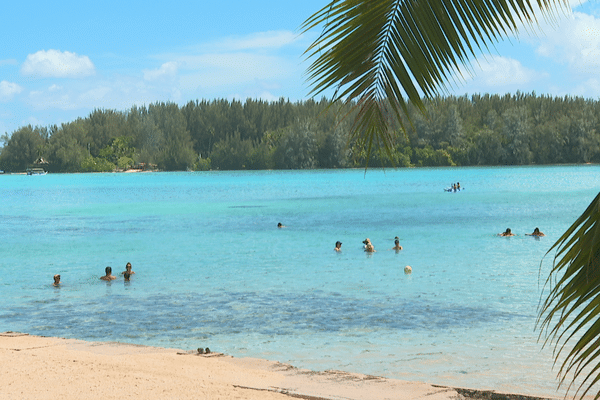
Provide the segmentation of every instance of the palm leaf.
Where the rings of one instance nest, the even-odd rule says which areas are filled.
[[[575,222],[558,240],[550,249],[547,254],[555,251],[553,266],[544,286],[548,291],[546,299],[539,304],[538,325],[541,332],[540,337],[545,336],[544,345],[553,344],[556,363],[560,359],[568,344],[573,346],[565,356],[558,373],[561,385],[572,375],[568,390],[579,378],[580,382],[575,395],[582,391],[581,397],[585,396],[600,379],[600,293],[600,193]],[[595,399],[600,398],[600,390],[595,394]]]
[[[391,131],[398,122],[403,131],[408,120],[408,104],[412,103],[425,113],[422,96],[430,98],[447,89],[447,85],[461,65],[468,66],[469,60],[476,52],[517,31],[520,23],[532,26],[536,21],[534,13],[534,4],[549,16],[561,4],[567,5],[567,0],[413,0],[334,0],[305,21],[301,28],[304,32],[322,26],[322,33],[304,53],[314,60],[306,72],[313,87],[310,95],[318,95],[329,89],[335,89],[334,100],[342,100],[355,105],[358,109],[352,136],[360,147],[370,149],[375,144],[384,147],[389,154],[395,132]]]

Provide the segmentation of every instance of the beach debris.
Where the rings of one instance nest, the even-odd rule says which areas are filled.
[[[0,336],[5,337],[13,337],[26,336],[30,335],[27,333],[15,332],[11,331],[8,331],[0,333]]]
[[[404,269],[404,273],[407,274],[411,274],[412,272],[412,267],[410,266],[405,266]]]
[[[179,355],[190,355],[206,357],[222,357],[226,355],[223,353],[212,351],[207,347],[206,348],[198,347],[198,348],[194,350],[180,351],[176,353]]]

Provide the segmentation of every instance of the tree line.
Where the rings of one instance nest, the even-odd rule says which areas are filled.
[[[600,162],[600,102],[593,100],[570,96],[560,97],[542,96],[518,93],[503,95],[446,96],[424,101],[426,113],[410,105],[406,121],[392,121],[392,141],[387,148],[374,143],[370,151],[368,142],[359,141],[351,135],[356,110],[352,104],[345,105],[339,102],[307,100],[293,103],[283,99],[273,102],[249,99],[242,103],[236,100],[191,101],[184,106],[161,102],[143,106],[135,106],[127,111],[96,109],[87,116],[68,123],[44,127],[27,125],[1,137],[0,169],[9,172],[21,172],[44,159],[44,169],[53,172],[94,172],[124,170],[142,164],[166,171],[185,170],[299,169],[323,168],[375,167],[515,165]]]

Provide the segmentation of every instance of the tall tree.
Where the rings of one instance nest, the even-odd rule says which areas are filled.
[[[48,138],[48,132],[46,128],[34,127],[28,125],[16,131],[8,138],[0,156],[0,168],[9,171],[23,171],[43,155]]]
[[[187,128],[185,117],[176,104],[172,103],[161,103],[153,105],[150,109],[150,113],[153,117],[156,125],[163,134],[164,138],[161,143],[157,163],[161,169],[170,170],[185,170],[192,167],[196,159],[196,155],[193,149],[193,145],[190,133]]]
[[[506,111],[503,115],[504,124],[503,135],[507,143],[505,155],[504,163],[508,165],[526,165],[530,163],[533,157],[530,148],[530,128],[526,110],[522,107],[517,108],[512,108]]]
[[[279,153],[277,159],[278,167],[284,169],[308,169],[316,167],[317,155],[316,133],[309,120],[301,121],[289,127],[280,142],[278,149]]]

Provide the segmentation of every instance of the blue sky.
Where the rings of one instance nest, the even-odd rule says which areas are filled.
[[[205,1],[159,1],[47,2],[23,0],[4,4],[0,33],[0,135],[28,124],[47,126],[85,117],[95,108],[127,110],[132,106],[168,100],[182,105],[191,100],[220,98],[233,99],[260,98],[271,101],[283,97],[294,101],[307,99],[310,89],[306,82],[305,71],[309,64],[302,54],[319,32],[301,35],[298,29],[304,20],[326,4],[325,0],[282,1],[268,0],[241,1],[237,0]],[[597,99],[600,92],[600,3],[573,1],[571,10],[558,13],[560,17],[552,21],[542,21],[540,29],[523,28],[518,37],[512,37],[476,57],[471,67],[451,85],[450,94],[535,92],[539,94],[580,96]]]

